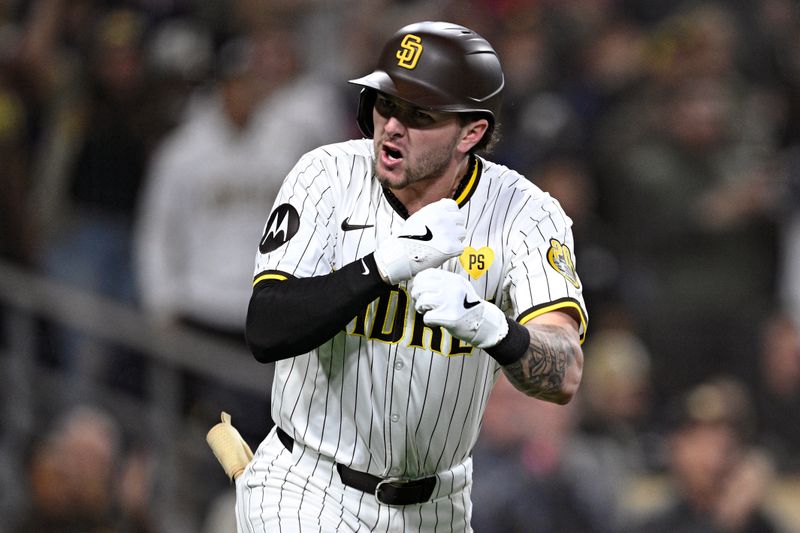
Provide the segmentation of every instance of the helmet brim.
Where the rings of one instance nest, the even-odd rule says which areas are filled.
[[[462,102],[454,102],[451,96],[443,92],[436,86],[424,83],[419,80],[411,78],[407,79],[403,78],[394,79],[387,72],[380,70],[376,70],[371,73],[359,78],[348,80],[349,83],[387,94],[417,107],[428,109],[433,111],[461,113],[470,112],[482,112],[495,119],[494,113],[483,106],[481,102],[475,101],[475,107],[467,106]]]

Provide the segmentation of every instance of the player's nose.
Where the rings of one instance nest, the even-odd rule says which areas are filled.
[[[406,129],[405,125],[398,117],[394,116],[390,116],[387,120],[384,129],[387,134],[391,137],[395,137],[404,133]]]

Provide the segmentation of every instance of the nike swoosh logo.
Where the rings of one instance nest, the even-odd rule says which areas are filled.
[[[465,295],[463,302],[463,306],[465,309],[469,309],[474,307],[480,304],[480,300],[472,302],[468,301],[466,296]]]
[[[344,231],[348,231],[364,229],[369,228],[374,226],[372,225],[367,225],[349,224],[349,216],[341,223],[341,229]]]
[[[404,238],[408,239],[424,241],[428,241],[432,240],[433,235],[430,229],[426,225],[426,233],[422,235],[402,235],[398,238]]]
[[[370,271],[364,260],[361,260],[362,264],[364,271],[363,269],[362,275],[369,275],[370,273]]]

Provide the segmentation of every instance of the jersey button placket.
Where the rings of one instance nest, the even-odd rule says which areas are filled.
[[[405,425],[407,421],[405,413],[403,409],[408,400],[409,381],[411,376],[409,371],[411,368],[408,362],[403,359],[404,353],[396,353],[394,361],[389,363],[393,374],[390,387],[390,398],[387,406],[389,410],[386,414],[388,436],[391,441],[389,446],[390,454],[387,458],[388,467],[385,472],[385,476],[399,476],[403,470],[394,459],[405,457],[407,446],[406,438],[407,432]]]
[[[403,361],[401,360],[397,360],[394,365],[394,367],[395,371],[399,371],[403,369],[404,365]],[[397,413],[392,413],[390,417],[392,423],[397,423],[400,419],[400,415]]]

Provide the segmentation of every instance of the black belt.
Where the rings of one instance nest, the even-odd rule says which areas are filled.
[[[415,480],[399,480],[383,479],[368,473],[356,471],[340,463],[336,463],[337,470],[343,484],[367,493],[374,494],[379,502],[389,505],[406,505],[423,503],[429,501],[433,493],[436,483],[436,477],[432,476]],[[292,451],[294,442],[290,436],[278,426],[276,429],[278,438],[287,450]]]

